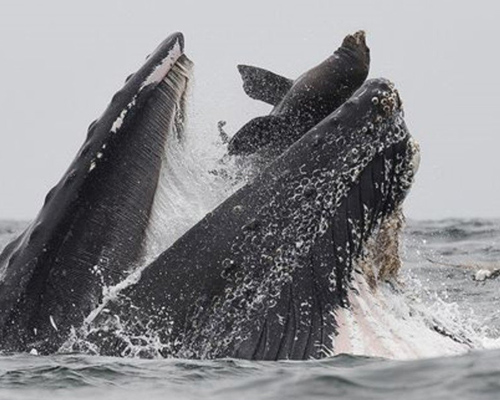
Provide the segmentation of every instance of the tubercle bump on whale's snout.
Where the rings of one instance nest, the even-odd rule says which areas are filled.
[[[362,96],[367,95],[371,97],[371,105],[377,113],[383,116],[388,116],[394,113],[403,111],[403,104],[400,95],[393,82],[384,78],[368,79],[363,86],[354,94],[348,102],[353,101],[357,101]]]

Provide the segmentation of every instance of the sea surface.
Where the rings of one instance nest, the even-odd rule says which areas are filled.
[[[171,359],[148,360],[101,357],[77,354],[61,354],[47,357],[22,354],[0,355],[0,399],[291,399],[500,399],[500,282],[500,278],[475,281],[479,269],[494,270],[500,267],[500,220],[454,220],[436,221],[408,221],[403,244],[404,264],[402,274],[404,290],[413,294],[432,315],[453,321],[471,334],[479,345],[476,350],[459,356],[403,361],[343,355],[317,361],[290,362],[257,362],[229,359],[213,361],[202,361]],[[0,248],[13,238],[27,223],[3,220],[0,224]]]

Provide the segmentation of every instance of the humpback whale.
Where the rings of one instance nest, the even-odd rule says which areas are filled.
[[[345,38],[340,48],[324,61],[306,72],[294,81],[260,68],[244,65],[238,66],[243,82],[243,88],[251,98],[263,101],[274,106],[269,115],[255,118],[244,125],[232,138],[228,146],[228,154],[249,154],[264,148],[274,155],[279,154],[346,101],[364,82],[369,72],[370,53],[365,41],[365,33],[360,31]]]
[[[185,95],[192,64],[183,53],[184,41],[182,34],[176,33],[167,38],[147,60],[142,68],[128,78],[123,88],[116,94],[103,114],[89,126],[87,138],[77,156],[59,183],[50,191],[38,216],[22,234],[5,248],[0,257],[0,342],[2,350],[19,351],[34,349],[41,353],[55,352],[68,336],[102,300],[104,289],[123,280],[142,260],[164,153],[169,141],[178,139],[182,133]]]
[[[341,48],[324,64],[336,73],[329,75],[320,66],[293,82],[252,67],[240,67],[247,94],[275,105],[276,111],[266,119],[287,119],[289,130],[274,129],[276,120],[256,131],[252,121],[233,138],[229,149],[232,154],[246,154],[270,147],[280,152],[259,175],[213,210],[148,265],[144,260],[158,193],[159,180],[168,142],[182,137],[186,89],[192,64],[183,53],[184,41],[180,33],[166,39],[138,72],[131,76],[101,117],[90,126],[87,140],[62,180],[48,195],[43,209],[26,231],[4,249],[0,257],[0,349],[10,351],[35,351],[46,354],[62,349],[83,349],[102,354],[200,358],[233,357],[265,360],[318,358],[344,348],[335,339],[341,336],[359,277],[365,277],[374,289],[380,281],[395,277],[399,263],[387,263],[375,254],[392,247],[389,230],[401,213],[401,205],[412,184],[418,164],[419,149],[405,125],[401,100],[393,84],[381,78],[365,82],[370,57],[362,32],[346,37]],[[112,285],[116,291],[107,293]]]
[[[332,353],[335,347],[333,338],[339,330],[336,312],[348,307],[354,276],[366,273],[361,263],[369,256],[368,245],[384,232],[386,223],[397,214],[410,187],[418,164],[418,146],[411,137],[404,122],[401,100],[393,84],[383,78],[366,82],[347,102],[302,137],[252,181],[210,213],[149,265],[90,321],[84,337],[100,354],[204,358],[231,357],[268,360],[317,358]],[[371,273],[376,281],[390,278],[397,271],[375,263]]]

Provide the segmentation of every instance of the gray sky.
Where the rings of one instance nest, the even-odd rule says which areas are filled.
[[[404,101],[409,128],[422,147],[422,161],[415,185],[406,205],[407,215],[412,218],[476,217],[500,217],[500,185],[498,181],[500,86],[498,44],[500,38],[499,7],[494,1],[342,1],[189,1],[66,0],[18,1],[0,2],[0,46],[2,53],[0,74],[0,218],[33,218],[38,211],[46,193],[61,177],[83,142],[88,124],[102,112],[114,93],[122,86],[125,77],[139,67],[148,53],[172,31],[182,31],[186,38],[186,52],[196,65],[196,90],[203,103],[202,111],[209,123],[225,118],[233,130],[252,117],[269,109],[244,96],[235,64],[255,64],[293,78],[320,61],[337,48],[345,35],[359,29],[366,29],[372,56],[371,77],[385,76],[395,82]]]

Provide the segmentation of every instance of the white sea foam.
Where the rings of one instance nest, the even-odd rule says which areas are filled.
[[[335,312],[339,322],[339,334],[333,339],[335,343],[335,354],[347,353],[358,355],[390,358],[395,359],[411,359],[462,354],[474,348],[478,348],[482,345],[472,337],[474,333],[469,331],[465,334],[462,327],[454,320],[456,316],[446,307],[442,304],[439,313],[426,307],[421,300],[410,291],[402,290],[395,290],[393,286],[387,283],[381,283],[374,291],[360,273],[354,273],[353,288],[349,295],[350,307],[346,309],[339,309]],[[456,341],[436,331],[436,327],[460,338]],[[463,338],[465,343],[460,342]]]

